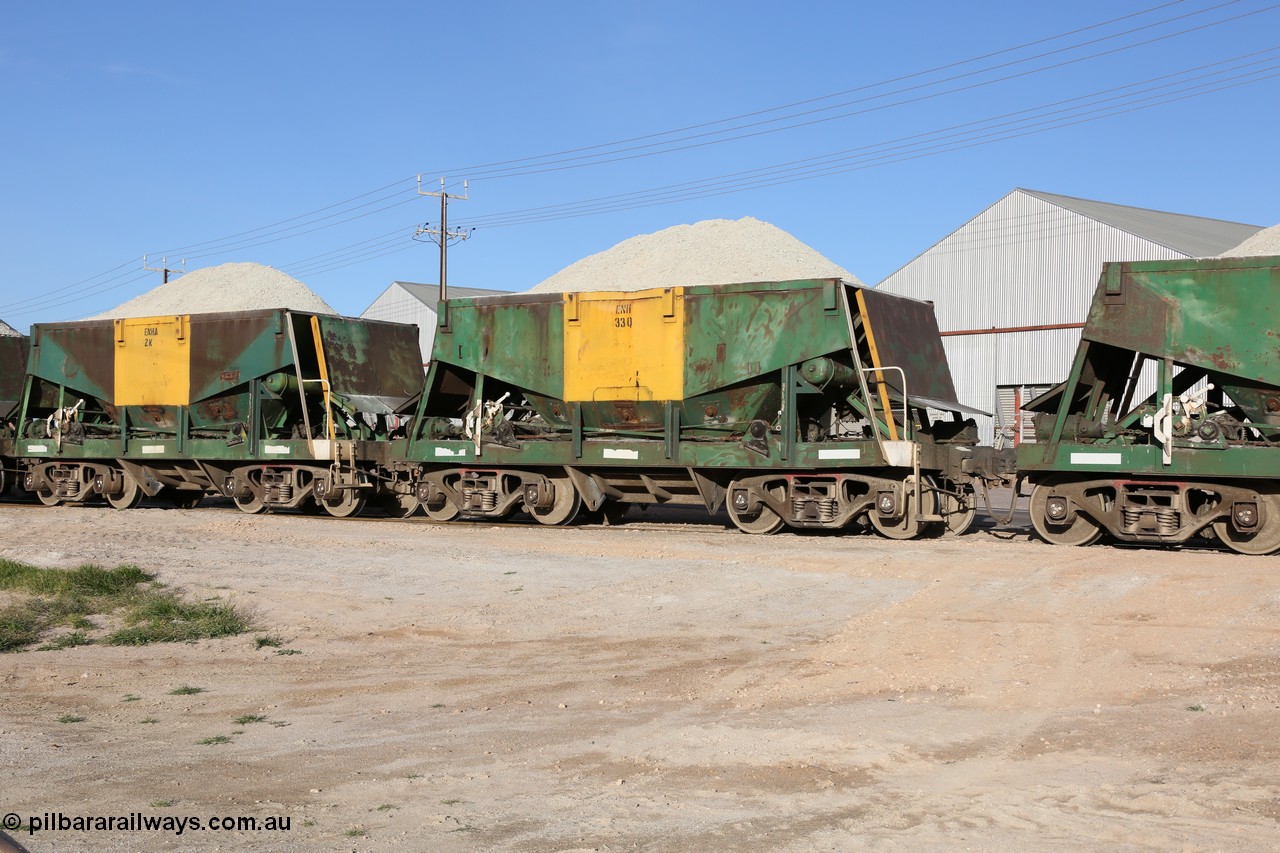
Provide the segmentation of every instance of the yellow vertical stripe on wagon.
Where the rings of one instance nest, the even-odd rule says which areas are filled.
[[[190,371],[189,316],[167,316],[115,320],[114,405],[184,405],[190,402]]]
[[[684,288],[665,288],[633,292],[564,293],[564,397],[565,401],[655,400],[682,400],[685,355]]]

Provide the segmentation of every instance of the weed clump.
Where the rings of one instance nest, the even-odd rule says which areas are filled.
[[[180,594],[155,582],[155,577],[134,565],[123,565],[110,570],[89,564],[71,570],[43,568],[0,558],[0,590],[11,592],[19,599],[0,609],[0,652],[23,651],[49,637],[38,649],[50,651],[99,642],[111,645],[139,645],[157,642],[190,641],[242,633],[250,628],[250,620],[236,607],[221,601],[191,603]],[[100,629],[88,616],[109,615],[117,618],[124,626],[99,636],[89,633]],[[51,637],[60,626],[72,629]]]

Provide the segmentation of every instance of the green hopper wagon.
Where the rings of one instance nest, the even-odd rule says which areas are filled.
[[[410,433],[394,454],[419,464],[418,495],[431,518],[498,518],[520,510],[547,524],[567,523],[581,512],[609,520],[633,504],[693,504],[713,512],[724,506],[740,530],[767,534],[785,527],[836,528],[865,523],[888,537],[909,538],[931,531],[963,532],[975,517],[975,480],[997,477],[990,454],[975,448],[976,427],[956,398],[931,304],[853,286],[833,279],[663,288],[643,291],[531,294],[453,300],[442,303],[427,382]]]
[[[28,337],[15,335],[2,335],[0,339],[0,494],[7,493],[18,471],[14,451],[14,441],[17,430],[17,410],[22,391],[28,354]]]
[[[162,496],[181,506],[193,506],[208,492],[222,492],[248,513],[275,507],[322,509],[337,517],[356,514],[371,496],[397,514],[417,509],[407,472],[398,484],[383,456],[397,424],[397,411],[421,391],[422,371],[416,327],[280,309],[44,324],[33,327],[26,383],[21,396],[16,454],[25,461],[25,486],[47,505],[103,499],[119,509],[136,505],[144,496]]]
[[[1124,542],[1179,544],[1196,537],[1215,538],[1244,555],[1280,552],[1280,257],[1108,263],[1103,270],[1069,378],[1027,406],[1037,417],[1037,441],[1017,448],[1018,469],[1034,486],[1029,507],[1036,532],[1051,543],[1085,546],[1107,535]]]

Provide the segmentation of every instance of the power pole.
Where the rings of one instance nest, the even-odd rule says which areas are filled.
[[[447,207],[449,199],[462,200],[469,200],[468,181],[463,181],[463,195],[448,194],[445,190],[445,177],[440,177],[440,190],[436,192],[425,192],[421,190],[422,176],[418,174],[418,195],[440,197],[440,224],[438,228],[432,228],[429,223],[416,229],[415,237],[425,234],[430,236],[440,249],[439,298],[443,302],[447,297],[447,249],[450,242],[468,239],[474,229],[461,229],[449,230],[447,222]]]
[[[182,270],[172,269],[168,268],[167,263],[167,257],[162,258],[161,267],[157,268],[152,268],[147,266],[147,255],[144,254],[142,258],[143,266],[143,271],[157,271],[163,273],[163,283],[168,284],[170,273],[175,272],[181,274],[185,274],[185,269],[186,259],[181,260]]]

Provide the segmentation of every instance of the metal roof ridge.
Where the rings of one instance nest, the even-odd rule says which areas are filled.
[[[1200,253],[1185,245],[1175,245],[1176,238],[1168,233],[1171,227],[1203,234],[1205,229],[1191,226],[1194,221],[1208,225],[1224,225],[1261,230],[1264,226],[1247,223],[1179,213],[1059,194],[1019,187],[1014,190],[1080,216],[1188,257],[1196,257]],[[1135,218],[1145,217],[1152,220],[1152,228],[1139,230],[1133,222],[1120,221],[1121,212]],[[1115,211],[1115,218],[1107,216],[1107,208]],[[1088,207],[1070,204],[1077,201]]]

